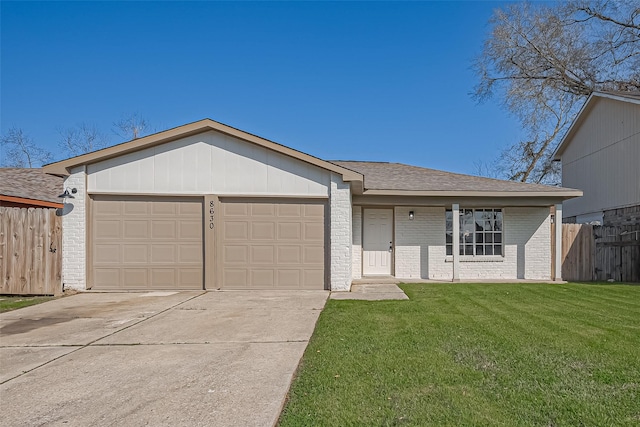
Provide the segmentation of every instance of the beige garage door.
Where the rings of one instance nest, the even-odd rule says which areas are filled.
[[[325,201],[277,200],[255,200],[221,199],[219,224],[221,229],[217,237],[218,245],[218,264],[221,284],[224,289],[324,289],[325,239]]]
[[[106,290],[191,289],[203,289],[202,200],[193,198],[149,197],[126,198],[119,196],[93,196],[91,206],[92,221],[91,226],[92,268],[90,274],[92,278],[93,289]]]

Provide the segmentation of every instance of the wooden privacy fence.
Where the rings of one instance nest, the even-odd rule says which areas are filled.
[[[29,295],[54,295],[62,292],[61,276],[62,256],[62,218],[56,215],[56,209],[38,208],[16,208],[0,207],[0,294]]]
[[[562,279],[572,281],[606,281],[610,279],[622,282],[640,282],[640,224],[613,226],[597,226],[586,224],[562,224]]]

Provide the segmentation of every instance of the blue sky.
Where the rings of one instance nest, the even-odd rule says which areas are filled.
[[[111,143],[123,142],[111,130],[113,121],[138,112],[159,131],[207,117],[325,159],[392,161],[463,173],[476,173],[475,161],[490,162],[503,147],[520,135],[517,121],[500,108],[498,98],[479,105],[469,95],[477,81],[470,67],[490,29],[487,23],[493,9],[505,4],[493,2],[35,2],[1,2],[1,133],[13,126],[23,128],[36,142],[59,154],[57,130],[84,122],[95,125],[109,135]]]

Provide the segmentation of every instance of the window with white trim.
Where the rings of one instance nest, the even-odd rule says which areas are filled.
[[[460,231],[459,235],[460,249],[460,255],[473,256],[503,256],[503,214],[501,209],[460,209],[459,213]],[[445,216],[446,220],[446,255],[453,255],[453,215],[452,210],[446,210]]]

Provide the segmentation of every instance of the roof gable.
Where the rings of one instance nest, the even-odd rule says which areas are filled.
[[[116,157],[176,140],[212,130],[226,134],[250,143],[258,145],[330,171],[342,175],[344,181],[362,181],[363,178],[361,174],[274,142],[209,119],[198,121],[134,140],[123,143],[100,150],[46,165],[42,168],[46,173],[63,176],[69,175],[71,169],[78,166],[90,164]]]
[[[593,92],[587,99],[561,141],[553,154],[553,160],[560,161],[563,153],[571,142],[577,131],[589,114],[597,102],[602,99],[610,99],[616,101],[640,105],[640,93],[622,92],[606,92]]]

